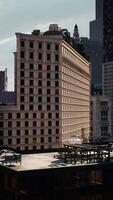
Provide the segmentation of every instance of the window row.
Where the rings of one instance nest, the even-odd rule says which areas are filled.
[[[54,105],[54,109],[53,107],[50,106],[52,105],[47,105],[46,110],[59,110],[59,105]],[[45,110],[45,107],[44,109],[42,104],[40,104],[40,106],[39,104],[37,108],[39,111],[44,110]],[[36,107],[32,104],[29,105],[29,110],[32,110],[30,111],[34,110],[34,107],[36,110]],[[20,105],[20,110],[25,110],[25,105],[23,104]]]
[[[37,55],[33,52],[29,52],[28,58],[30,59],[34,59],[34,58],[39,60],[43,60],[43,53],[37,53]],[[52,58],[53,60],[53,55],[48,53],[47,53],[45,58],[46,58],[47,61],[51,61]],[[25,51],[21,51],[20,53],[20,57],[21,59],[25,59],[26,55],[25,56]],[[59,54],[54,54],[54,61],[57,61],[58,63],[59,59]],[[45,55],[44,54],[44,56],[45,56]]]
[[[28,46],[30,48],[34,48],[35,45],[38,49],[43,49],[44,48],[48,50],[51,50],[52,46],[52,44],[50,43],[46,43],[44,44],[43,42],[29,41]],[[20,43],[20,45],[23,49],[26,45],[26,41],[25,40],[21,40]],[[54,50],[58,51],[59,49],[59,44],[54,44],[53,46]]]
[[[41,70],[54,71],[59,71],[59,67],[60,66],[56,65],[54,67],[50,65],[46,65],[38,64],[38,66],[37,70]],[[34,65],[35,64],[31,63],[29,65],[29,70],[34,70]],[[20,63],[20,68],[23,69],[25,69],[25,63],[23,62]],[[28,69],[27,68],[27,70],[28,70]]]
[[[46,79],[50,78],[48,79],[52,78],[51,75],[51,73],[46,73],[46,75],[44,71],[44,73],[40,72],[38,72],[38,77],[37,78],[41,79],[39,78],[43,79],[41,78],[48,78]],[[25,72],[24,71],[20,71],[20,78],[24,78],[25,76]],[[29,77],[32,78],[34,77],[34,73],[36,77],[36,72],[32,73],[34,72],[29,72]],[[59,78],[59,74],[57,73],[55,73],[54,76],[55,79],[58,79]],[[22,81],[24,81],[23,79]],[[27,76],[27,78],[28,78],[28,77]],[[33,81],[33,80],[32,79],[32,81]]]
[[[45,104],[46,102],[59,102],[59,97],[53,97],[52,99],[50,96],[48,96],[45,99],[42,96],[38,96],[38,102],[44,102]],[[36,101],[35,97],[34,96],[29,96],[29,102],[33,102]],[[24,96],[20,96],[20,100],[21,102],[25,102],[25,97]],[[45,102],[45,101],[47,101]],[[44,100],[43,99],[44,99]],[[48,107],[48,106],[47,106]],[[47,110],[48,110],[48,109]],[[10,118],[10,117],[9,118]]]
[[[38,88],[38,94],[43,94],[43,89],[42,88]],[[29,94],[33,94],[34,92],[34,88],[29,88]],[[59,89],[54,89],[54,95],[58,95],[59,93]],[[48,88],[46,91],[46,94],[51,94],[52,92],[52,90]],[[24,94],[25,90],[25,88],[20,88],[20,93],[23,94]]]

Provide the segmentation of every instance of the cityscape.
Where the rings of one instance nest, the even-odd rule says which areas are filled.
[[[102,200],[113,199],[113,73],[113,4],[112,0],[94,0],[95,19],[89,22],[89,38],[80,33],[77,21],[70,30],[66,27],[62,26],[56,22],[48,24],[45,30],[34,28],[29,33],[23,32],[17,30],[15,34],[16,38],[14,57],[14,74],[12,77],[13,81],[9,82],[9,71],[6,65],[0,69],[0,199],[11,200],[53,200],[73,198],[79,200]],[[13,87],[10,82],[14,82],[14,90],[8,89]]]

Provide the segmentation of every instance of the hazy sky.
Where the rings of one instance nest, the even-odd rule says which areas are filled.
[[[73,28],[75,24],[78,24],[80,35],[81,36],[88,37],[89,35],[89,21],[93,20],[94,18],[95,6],[95,0],[0,0],[0,70],[7,68],[8,72],[8,89],[11,90],[13,89],[14,79],[13,72],[14,74],[14,58],[13,53],[16,49],[15,32],[30,33],[31,33],[33,29],[40,29],[41,31],[45,31],[47,30],[50,23],[55,23],[59,24],[59,26],[63,28],[67,28],[72,34],[73,32]]]

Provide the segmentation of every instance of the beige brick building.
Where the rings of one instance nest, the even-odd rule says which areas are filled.
[[[17,41],[17,49],[15,55],[15,82],[16,100],[16,104],[12,106],[0,105],[0,145],[8,145],[22,150],[43,149],[56,148],[60,146],[70,138],[75,137],[83,140],[87,140],[89,136],[90,131],[90,64],[81,56],[68,44],[64,40],[57,26],[51,26],[49,31],[43,34],[38,31],[35,31],[31,34],[16,33]]]

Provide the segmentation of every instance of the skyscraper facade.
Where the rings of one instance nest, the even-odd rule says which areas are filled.
[[[23,150],[31,150],[56,148],[60,147],[71,138],[79,138],[83,141],[87,141],[90,133],[90,64],[65,41],[57,25],[51,25],[48,31],[42,34],[40,31],[33,31],[32,34],[26,34],[18,33],[16,34],[17,40],[17,50],[15,54],[15,83],[16,101],[16,105],[6,106],[1,105],[0,110],[0,145],[11,146]]]

